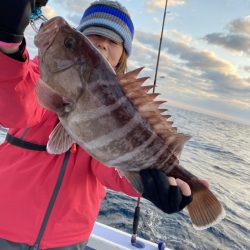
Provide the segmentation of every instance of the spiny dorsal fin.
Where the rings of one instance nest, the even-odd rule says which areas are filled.
[[[137,107],[140,112],[142,112],[142,115],[146,110],[146,112],[149,111],[157,111],[158,107],[159,107],[157,103],[156,105],[154,102],[147,102],[149,103],[144,103],[140,105]]]
[[[141,85],[147,80],[150,78],[147,77],[144,77],[140,78],[128,81],[121,83],[123,84],[123,88],[126,90],[130,91],[134,91],[139,88],[140,89],[141,89]]]
[[[160,114],[161,113],[163,113],[169,110],[167,109],[159,109]]]
[[[165,114],[167,115],[162,115],[162,117],[166,119],[166,120],[170,118],[172,116],[170,115]]]
[[[154,87],[154,85],[149,85],[147,86],[142,86],[142,90],[146,92],[146,93]]]
[[[151,97],[149,98],[153,100],[160,95],[159,93],[151,93],[146,95],[148,95],[148,97]],[[162,104],[166,102],[164,101],[163,101]]]
[[[166,120],[171,116],[167,114],[161,114],[168,110],[159,107],[167,101],[158,100],[154,100],[160,95],[157,93],[146,93],[155,86],[151,85],[147,86],[142,86],[144,82],[149,78],[147,77],[136,78],[143,68],[143,67],[127,73],[123,76],[119,76],[118,79],[121,85],[127,96],[135,106],[140,113],[148,122],[151,127],[166,143],[171,151],[177,156],[179,156],[185,143],[190,137],[183,134],[177,133],[177,128],[172,126],[173,122]]]
[[[168,144],[171,151],[178,157],[180,157],[181,152],[186,141],[188,141],[190,138],[190,136],[180,133],[173,135],[172,136],[165,139],[166,143]]]
[[[126,79],[135,79],[144,68],[145,67],[142,67],[138,68],[123,75],[121,79],[120,77],[119,80]]]

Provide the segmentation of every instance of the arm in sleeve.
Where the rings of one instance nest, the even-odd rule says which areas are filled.
[[[121,177],[118,172],[114,167],[109,167],[101,163],[95,159],[93,158],[91,162],[91,166],[92,170],[95,175],[104,186],[115,191],[122,192],[130,196],[135,197],[139,197],[140,195],[135,190],[125,177]]]
[[[30,60],[28,53],[24,48],[23,57],[27,59],[23,62],[9,56],[1,52],[0,53],[0,124],[5,127],[10,128],[22,128],[31,127],[35,125],[41,121],[42,117],[45,112],[45,110],[41,107],[37,101],[34,89],[36,81],[39,77],[39,70],[37,62]],[[21,46],[25,46],[24,39]]]

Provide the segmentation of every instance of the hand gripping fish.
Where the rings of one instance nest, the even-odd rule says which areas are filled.
[[[116,75],[109,63],[84,35],[72,28],[60,17],[55,17],[43,25],[35,38],[35,43],[39,50],[41,79],[37,82],[36,91],[40,104],[47,109],[56,113],[60,121],[51,134],[47,146],[47,152],[54,154],[59,154],[68,150],[73,143],[77,143],[98,160],[109,166],[115,166],[130,182],[138,192],[143,193],[143,187],[138,172],[143,169],[150,168],[156,168],[162,171],[168,176],[182,179],[189,184],[193,195],[193,200],[188,209],[193,225],[198,229],[203,229],[215,224],[224,217],[224,210],[220,203],[206,185],[195,176],[180,166],[179,159],[184,143],[191,137],[177,132],[176,128],[172,126],[172,122],[167,121],[168,115],[162,115],[166,110],[159,108],[161,101],[155,101],[157,94],[150,94],[146,93],[153,86],[141,86],[147,78],[136,78],[142,68],[129,72],[123,75]]]

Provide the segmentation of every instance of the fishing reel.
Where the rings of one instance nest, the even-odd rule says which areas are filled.
[[[44,16],[42,12],[41,7],[45,6],[47,4],[48,0],[36,0],[32,9],[31,17],[30,18],[30,24],[33,29],[37,34],[41,26],[44,22],[48,21],[48,19]]]

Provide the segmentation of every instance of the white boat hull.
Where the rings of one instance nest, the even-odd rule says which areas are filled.
[[[95,223],[95,224],[88,243],[88,248],[86,249],[93,250],[127,250],[131,249],[134,250],[139,249],[131,244],[131,235],[122,231],[103,224],[98,222]],[[137,241],[141,242],[145,245],[144,248],[140,248],[143,250],[159,250],[158,245],[152,242],[145,240],[141,238],[137,237]],[[171,249],[165,248],[165,250],[169,250]]]

